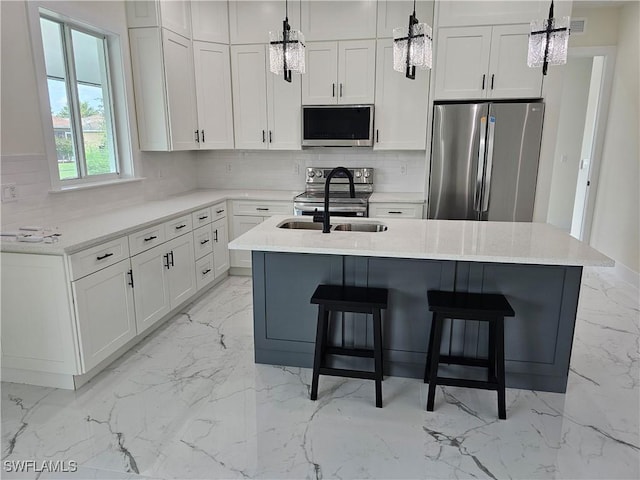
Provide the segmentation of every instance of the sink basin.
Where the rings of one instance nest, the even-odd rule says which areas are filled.
[[[385,225],[380,223],[342,223],[340,224],[332,225],[331,230],[334,231],[369,232],[384,232],[389,228]],[[323,226],[322,223],[315,222],[295,221],[286,221],[279,225],[278,228],[289,229],[316,230],[322,230]]]
[[[335,231],[342,231],[365,232],[385,232],[388,228],[386,225],[377,223],[351,223],[349,224],[340,224],[336,225],[333,229]]]

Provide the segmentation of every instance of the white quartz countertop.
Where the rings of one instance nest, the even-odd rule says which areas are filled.
[[[424,193],[400,192],[395,193],[387,192],[374,192],[369,199],[370,203],[425,203]]]
[[[62,223],[53,227],[61,234],[59,242],[51,244],[19,242],[3,239],[1,246],[3,252],[28,253],[51,255],[60,255],[72,253],[96,244],[129,234],[155,224],[183,215],[199,208],[203,208],[212,204],[227,200],[291,201],[298,191],[260,190],[213,190],[201,189],[155,201],[151,201],[109,213]]]
[[[527,264],[590,266],[614,266],[614,261],[592,248],[551,225],[540,223],[528,223],[395,219],[359,219],[332,217],[330,223],[383,223],[389,227],[386,232],[333,232],[324,235],[320,230],[308,230],[282,229],[277,226],[287,220],[298,221],[312,221],[308,218],[280,216],[274,216],[229,243],[229,249],[263,251],[406,258]]]

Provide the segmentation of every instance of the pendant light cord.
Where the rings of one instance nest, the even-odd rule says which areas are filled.
[[[288,22],[288,2],[289,1],[285,0],[285,17]]]
[[[413,15],[415,18],[416,12],[416,0],[414,0],[413,5]]]

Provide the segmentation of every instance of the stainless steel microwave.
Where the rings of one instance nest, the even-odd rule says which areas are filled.
[[[374,105],[332,105],[326,106],[310,105],[302,107],[302,146],[312,147],[317,146],[373,146],[373,119]]]

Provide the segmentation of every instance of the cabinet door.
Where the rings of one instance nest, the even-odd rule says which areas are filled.
[[[229,269],[230,263],[228,243],[227,218],[218,220],[212,224],[213,238],[213,253],[215,277],[217,278]]]
[[[234,123],[235,147],[239,149],[267,149],[267,118],[265,45],[231,46]]]
[[[408,80],[403,73],[397,72],[393,69],[393,40],[389,39],[378,40],[377,47],[375,112],[375,137],[374,150],[405,150],[409,149],[422,150],[426,149],[427,106],[430,70],[416,70],[416,80]]]
[[[313,43],[308,43],[306,47],[306,74],[302,76],[302,104],[307,105],[328,105],[337,103],[337,98],[338,46],[337,42],[317,42]]]
[[[197,292],[195,272],[195,261],[193,243],[193,234],[190,233],[176,238],[164,245],[166,249],[169,253],[170,257],[170,268],[167,273],[171,308],[174,308],[188,299]]]
[[[167,275],[169,266],[166,247],[164,243],[131,258],[131,264],[134,282],[134,300],[137,328],[138,334],[150,327],[168,313],[171,309]]]
[[[377,37],[380,38],[386,37],[393,38],[393,29],[400,27],[408,28],[409,17],[413,11],[413,1],[409,0],[378,0]],[[416,15],[420,22],[433,26],[433,11],[434,1],[430,0],[420,0],[416,2]]]
[[[515,98],[540,97],[543,77],[540,70],[528,67],[527,62],[528,40],[530,27],[527,23],[520,25],[493,26],[489,69],[488,86],[489,98]]]
[[[303,0],[301,8],[301,16],[302,30],[307,40],[333,40],[367,38],[375,38],[376,32],[376,0],[353,0],[337,2],[333,1]]]
[[[258,216],[240,216],[234,215],[232,222],[232,234],[234,239],[261,223],[264,219],[264,217]],[[252,264],[251,257],[251,251],[232,250],[230,253],[230,262],[232,267],[236,267],[251,268]]]
[[[169,114],[169,122],[172,150],[191,150],[199,148],[196,140],[197,122],[196,99],[193,71],[193,58],[191,41],[163,28],[163,43],[165,66],[166,86]]]
[[[338,48],[338,103],[345,104],[370,104],[374,103],[375,83],[375,40],[339,41]]]
[[[228,6],[227,1],[191,1],[191,8],[192,38],[196,40],[223,43],[228,44],[229,40],[228,11]]]
[[[99,363],[124,345],[136,335],[136,327],[134,309],[134,300],[130,277],[130,263],[128,259],[97,272],[72,283],[77,313],[83,372],[89,371]]]
[[[166,28],[187,38],[191,38],[191,14],[190,10],[192,2],[185,1],[165,0],[160,0],[161,25]]]
[[[231,44],[248,44],[257,43],[264,44],[269,41],[269,31],[282,31],[282,23],[285,17],[285,1],[268,0],[256,1],[229,1],[229,34]],[[300,1],[288,1],[288,18],[292,30],[300,30]]]
[[[195,78],[198,106],[198,124],[200,136],[200,149],[233,149],[234,145],[230,63],[229,46],[214,43],[193,41]]]
[[[439,28],[436,57],[434,62],[435,80],[435,99],[479,99],[486,98],[488,83],[487,75],[491,38],[491,27],[464,27],[460,28]]]
[[[269,149],[280,150],[301,150],[301,75],[292,74],[292,83],[285,82],[282,75],[275,75],[268,71],[266,72],[267,86],[268,133],[268,141]]]

